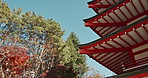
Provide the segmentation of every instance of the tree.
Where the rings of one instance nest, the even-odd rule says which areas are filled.
[[[66,41],[66,45],[65,52],[60,52],[64,54],[64,55],[61,62],[63,62],[66,67],[68,67],[69,70],[66,72],[70,72],[67,74],[70,75],[68,77],[72,78],[79,77],[83,77],[84,72],[85,74],[86,68],[86,57],[84,55],[80,55],[78,51],[78,44],[80,43],[78,39],[78,37],[76,37],[76,35],[73,31],[69,36],[67,40]],[[69,71],[73,71],[71,72]]]
[[[29,51],[27,52],[31,55],[30,56],[29,62],[32,68],[25,71],[28,72],[35,72],[35,76],[37,77],[41,76],[42,72],[47,71],[45,70],[50,70],[57,62],[55,61],[59,60],[55,58],[58,56],[56,56],[60,50],[62,46],[63,41],[61,37],[62,36],[64,32],[62,31],[60,26],[59,23],[56,22],[51,19],[45,19],[44,17],[34,14],[36,13],[27,12],[24,14],[20,13],[23,11],[19,8],[18,10],[14,9],[13,11],[10,11],[7,4],[1,1],[0,2],[0,12],[1,16],[0,27],[0,46],[7,45],[13,45],[23,47]]]
[[[100,72],[94,69],[95,68],[88,67],[86,72],[85,73],[86,76],[84,77],[89,78],[103,78],[103,76],[99,73]]]
[[[27,54],[27,50],[24,49],[24,48],[12,46],[1,46],[0,49],[0,66],[2,71],[1,74],[3,78],[7,76],[8,77],[20,77],[21,73],[26,69],[28,68],[29,64],[28,65],[29,55]]]
[[[5,46],[13,46],[25,49],[29,55],[30,57],[28,61],[30,67],[21,73],[22,78],[23,77],[34,77],[32,76],[39,77],[45,76],[48,74],[46,73],[54,75],[49,71],[51,71],[60,69],[64,69],[57,72],[58,71],[54,71],[58,73],[61,72],[60,75],[72,78],[77,77],[82,77],[85,71],[85,65],[86,67],[85,60],[86,62],[85,56],[81,55],[78,54],[78,48],[77,46],[79,43],[78,39],[74,33],[73,33],[68,37],[67,41],[65,41],[61,38],[64,33],[65,32],[61,30],[60,24],[55,21],[51,19],[46,19],[43,17],[39,15],[35,14],[35,12],[26,12],[22,15],[22,9],[19,8],[12,11],[9,8],[7,4],[1,1],[0,2],[0,28],[0,47]],[[21,54],[21,50],[18,50],[18,54],[20,52]],[[59,75],[55,74],[53,74],[57,76]]]

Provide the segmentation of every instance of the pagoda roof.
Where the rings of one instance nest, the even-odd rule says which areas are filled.
[[[94,0],[89,2],[88,3],[88,7],[93,9],[96,13],[100,13],[108,8],[112,6],[122,0]]]
[[[89,27],[94,31],[100,36],[101,36],[101,37],[113,32],[122,28],[134,22],[135,21],[137,21],[144,17],[146,17],[148,14],[148,9],[147,4],[148,6],[148,1],[146,0],[123,0],[110,7],[104,11],[99,14],[98,14],[95,16],[84,20],[86,28],[87,27]]]
[[[82,54],[87,54],[92,58],[101,64],[117,74],[120,74],[129,71],[137,69],[143,67],[148,67],[148,31],[148,16],[138,21],[127,26],[122,28],[122,29],[108,35],[103,37],[102,38],[86,44],[80,45],[79,46],[79,52]]]

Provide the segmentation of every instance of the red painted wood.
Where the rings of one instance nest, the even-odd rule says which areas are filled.
[[[113,0],[111,0],[115,3],[117,3]]]
[[[119,10],[124,16],[128,21],[128,18],[125,14],[120,8]]]
[[[131,0],[125,0],[125,2],[123,2],[123,3],[118,5],[115,7],[107,11],[107,12],[102,14],[98,16],[87,21],[88,22],[92,22],[96,19],[100,19],[102,17],[100,16],[105,16],[106,14],[107,13],[108,13],[108,14],[112,12],[113,9],[113,11],[119,8],[116,7],[120,7],[125,5],[122,4],[125,3],[125,4],[129,2]],[[130,13],[133,17],[125,22],[126,23],[127,23],[136,19],[142,16],[143,15],[147,15],[148,14],[148,10],[144,11],[144,12],[139,14],[136,16],[134,16],[128,8],[129,7],[125,6]],[[116,15],[117,17],[119,16],[117,15]],[[119,19],[121,20],[120,17]],[[116,14],[116,13],[115,12],[115,14]],[[115,21],[114,20],[114,22],[115,22]]]
[[[120,57],[118,55],[119,58],[114,60],[112,63],[108,64],[107,65],[111,67],[115,67],[113,66],[115,65],[124,61],[124,60],[128,60],[129,56],[127,56],[126,54]],[[125,59],[122,59],[123,58]],[[120,60],[121,59],[123,60]],[[118,61],[119,60],[121,61]]]
[[[107,35],[113,32],[120,27],[117,26],[109,32],[104,35]]]
[[[148,62],[148,57],[144,57],[146,58],[142,58],[135,61],[138,63],[140,63],[144,62],[144,64],[147,60]]]
[[[99,58],[98,57],[98,60],[96,56],[96,60],[102,62],[100,60],[108,55],[110,53],[107,53],[105,54]]]
[[[125,6],[128,11],[132,16],[133,18],[134,16],[128,7],[125,5]]]
[[[126,35],[130,38],[137,43],[139,42],[136,41],[129,35],[128,32],[133,31],[133,28],[136,29],[140,27],[141,27],[142,24],[147,24],[148,22],[148,20],[146,20],[136,25],[129,28],[118,33],[109,37],[99,41],[100,42],[97,42],[93,44],[81,47],[82,48],[86,47],[84,48],[86,48],[95,46],[99,44],[103,44],[101,43],[106,42],[110,40],[110,39],[114,39],[118,36],[124,35],[126,31],[127,33],[127,34]]]
[[[92,8],[98,15],[99,11],[98,13],[99,9],[100,8]]]
[[[80,54],[90,54],[99,53],[103,53],[116,52],[127,51],[129,49],[127,48],[107,48],[109,49],[105,48],[107,49],[101,49],[89,50],[83,49],[79,49]]]
[[[104,43],[107,45],[113,48],[117,48],[112,45],[108,43]]]
[[[122,61],[125,63],[116,64],[115,66],[111,67],[117,71],[118,69],[118,67],[126,68],[125,67],[125,65],[131,63],[131,60],[130,59],[126,59]],[[123,64],[124,66],[122,66]],[[123,68],[123,70],[124,70],[124,69]]]
[[[99,33],[96,29],[97,28],[91,27],[90,27],[98,36],[103,37],[103,35]]]
[[[119,39],[121,39],[121,41],[122,41],[129,46],[131,46],[131,44],[130,44],[121,37],[119,35]]]
[[[148,15],[148,10],[146,11],[145,11],[137,15],[126,21],[125,22],[129,23],[130,22],[138,18],[139,18],[144,15]]]
[[[141,1],[142,0],[139,0],[139,2],[141,5],[144,11],[146,10],[143,5]]]
[[[113,39],[111,40],[118,45],[123,48],[124,46],[117,42]]]
[[[138,63],[133,66],[126,67],[126,69],[130,69],[130,71],[133,70],[145,67],[148,67],[148,61],[144,63]],[[134,67],[134,68],[133,69],[133,67]]]
[[[118,53],[112,53],[110,56],[103,60],[102,61],[103,63],[111,57],[112,57],[116,54]]]
[[[145,52],[148,51],[148,46],[147,48],[134,53],[134,55],[140,54]]]
[[[107,48],[99,44],[99,46],[105,49],[107,49]]]
[[[119,62],[120,62],[122,61],[118,61],[120,58],[126,57],[126,55],[127,54],[124,53],[120,54],[120,56],[115,56],[117,57],[111,60],[107,63],[106,64],[111,67],[113,65],[114,65],[117,61]]]
[[[109,60],[108,60],[103,64],[107,64],[107,63],[112,61],[118,57],[119,56],[123,55],[123,53],[119,54],[120,53],[115,53],[114,56],[116,57],[111,56],[114,58],[111,59],[110,57]]]
[[[129,51],[129,54],[130,57],[129,58],[131,59],[132,63],[133,64],[137,63],[136,62],[133,51],[131,50],[133,49],[129,49],[128,53]]]
[[[108,27],[113,26],[126,26],[128,24],[123,22],[113,23],[86,23],[88,22],[84,23],[86,27],[99,27],[110,26]]]
[[[148,44],[148,40],[146,40],[140,43],[138,43],[130,47],[132,49],[136,48],[145,44]]]
[[[143,37],[135,30],[135,32],[140,38],[141,39],[144,41]]]
[[[123,22],[122,19],[123,18],[120,18],[114,11],[112,12],[116,15],[119,20]]]
[[[106,1],[109,5],[113,5],[107,0]]]
[[[98,60],[98,62],[96,58],[92,57],[92,59],[93,59],[97,62],[101,64],[112,71],[117,74],[118,74],[120,73],[115,71],[111,68],[110,68],[105,64],[104,64]]]
[[[93,58],[95,58],[99,56],[99,55],[103,53],[97,53],[98,55]]]
[[[145,73],[144,73],[132,76],[128,77],[125,78],[148,78],[148,72],[147,72]]]
[[[89,8],[107,8],[111,6],[112,5],[95,5],[89,4],[89,6],[88,4]]]
[[[124,2],[118,5],[111,9],[105,12],[107,13],[108,13],[108,14],[112,12],[113,9],[113,11],[119,8],[116,7],[120,7],[124,5],[122,4],[125,3],[125,4],[129,2],[131,0],[125,0]],[[92,22],[96,19],[98,19],[102,17],[100,16],[105,16],[107,14],[104,13],[92,19],[86,21],[88,22]]]
[[[108,17],[112,19],[112,22],[113,20],[116,24],[116,22],[108,13]]]
[[[127,72],[122,70],[124,70],[128,68],[133,68],[131,67],[139,66],[139,65],[148,63],[148,57],[139,60],[135,60],[134,55],[142,53],[146,51],[148,51],[148,48],[142,50],[135,53],[132,52],[132,49],[138,47],[147,43],[148,43],[148,40],[144,40],[143,38],[136,30],[137,28],[141,27],[142,24],[146,24],[148,23],[148,19],[147,21],[142,22],[134,26],[122,31],[102,40],[97,40],[99,41],[93,44],[90,44],[86,46],[80,47],[79,51],[82,53],[91,55],[97,53],[98,53],[98,55],[94,57],[93,56],[89,56],[91,57],[101,64],[118,74],[125,72]],[[107,30],[113,26],[118,26],[123,27],[127,25],[127,23],[128,23],[135,20],[136,19],[144,15],[148,15],[148,11],[145,10],[143,13],[139,13],[138,9],[136,7],[133,3],[132,0],[125,0],[124,2],[116,6],[102,14],[91,19],[85,22],[85,26],[88,27],[89,27],[99,35],[102,37],[103,35],[102,34],[106,32],[106,30]],[[92,8],[98,13],[96,9],[97,8],[106,8],[111,6],[111,5],[110,2],[107,1],[110,5],[104,5],[100,2],[101,5],[94,5],[98,2],[102,0],[94,0],[93,2],[89,4],[90,8]],[[108,19],[103,18],[107,23],[91,23],[93,22],[97,19],[99,19],[107,15],[108,14],[108,17],[112,19],[115,22],[113,23],[109,23],[110,22],[106,20]],[[135,31],[135,33],[144,41],[140,43],[136,41],[133,37],[131,37],[128,33],[132,31]],[[131,3],[135,9],[139,14],[135,16],[132,13],[126,5],[128,2],[132,2]],[[119,8],[122,6],[125,6],[129,12],[132,16],[132,17],[130,20]],[[126,35],[133,40],[136,44],[134,45],[132,45],[128,42],[119,36],[125,35],[124,34],[126,31],[127,33]],[[119,9],[119,11],[125,16],[127,20],[124,22],[122,20],[114,11],[117,9]],[[127,48],[120,43],[114,40],[118,35],[119,37],[119,39],[123,41],[126,44],[130,46]],[[117,23],[109,14],[109,13],[113,12],[117,17],[118,17],[120,21],[122,21]],[[110,39],[113,39],[111,40],[122,48],[114,48],[116,47],[112,45],[107,43]],[[102,29],[106,28],[104,27],[106,26],[110,27],[108,28],[101,33],[98,31],[96,31],[96,27],[103,27]],[[86,50],[86,49],[97,46],[98,45],[105,49],[99,49],[95,48],[94,50]],[[104,46],[101,46],[102,42],[103,43],[111,47],[113,48],[108,48]],[[103,53],[107,53],[106,54],[102,56],[98,59],[95,59]],[[135,68],[126,71],[136,70],[135,69],[141,68],[142,67],[139,67]],[[110,32],[106,34],[104,35],[106,35],[116,30],[118,27],[114,29]],[[141,1],[139,0],[139,1],[143,8],[144,10],[144,7],[141,2],[142,0]],[[116,54],[107,55],[112,52]],[[120,54],[117,52],[121,52],[122,51],[126,51]],[[110,58],[114,56],[114,55],[118,55],[111,59]],[[146,31],[147,32],[148,32],[145,27],[143,27]],[[122,63],[120,62],[123,62],[123,65],[126,65],[122,67]],[[114,3],[116,3],[114,0]],[[135,30],[133,30],[134,27]],[[125,69],[122,68],[125,67]],[[116,7],[120,7],[118,8]]]
[[[125,34],[136,43],[138,43],[135,39],[128,34]]]
[[[102,34],[106,32],[107,32],[107,30],[108,30],[112,27],[108,27],[107,29],[101,33]],[[104,34],[104,36],[105,36],[105,35]]]
[[[148,30],[144,27],[143,27],[146,32],[148,33]]]
[[[139,15],[139,12],[135,5],[134,4],[132,0],[131,3],[132,4],[134,8],[137,12]]]
[[[101,18],[103,19],[108,23],[110,22],[105,19],[105,18]]]

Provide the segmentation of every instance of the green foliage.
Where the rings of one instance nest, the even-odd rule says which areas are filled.
[[[69,36],[66,42],[66,47],[64,48],[64,52],[60,52],[63,54],[61,55],[64,55],[61,62],[66,66],[68,67],[69,71],[67,72],[71,71],[71,68],[73,72],[69,73],[69,76],[72,78],[79,77],[77,78],[83,77],[84,72],[85,74],[86,68],[86,57],[84,55],[80,55],[78,52],[78,46],[77,46],[79,43],[79,41],[74,32],[72,32]]]
[[[29,64],[31,66],[29,70],[23,71],[25,72],[29,72],[33,71],[36,73],[34,74],[36,77],[40,77],[42,73],[43,73],[48,70],[49,71],[50,71],[54,68],[60,68],[59,64],[60,64],[64,65],[65,71],[60,75],[64,75],[70,78],[81,77],[82,77],[84,73],[86,70],[86,62],[85,64],[86,59],[85,56],[79,54],[77,45],[79,44],[79,41],[73,31],[65,42],[62,38],[61,38],[64,33],[65,32],[61,30],[60,24],[55,21],[51,19],[46,19],[43,17],[39,15],[35,14],[35,12],[31,13],[32,12],[27,12],[23,14],[22,13],[22,9],[13,9],[15,10],[11,11],[7,4],[1,1],[0,2],[0,46],[5,45],[18,45],[25,48],[29,52],[30,56]]]

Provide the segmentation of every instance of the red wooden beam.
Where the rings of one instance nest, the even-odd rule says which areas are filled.
[[[110,26],[126,26],[128,24],[123,22],[113,23],[88,23],[86,22],[84,23],[86,27],[97,27]]]
[[[114,60],[110,63],[106,65],[108,65],[110,67],[114,67],[114,65],[116,65],[120,63],[121,65],[121,61],[122,62],[130,59],[128,59],[129,55],[128,57],[125,53],[125,55],[119,56]],[[121,60],[120,61],[120,59],[121,59]],[[119,61],[118,62],[118,60],[119,60]]]
[[[132,16],[133,17],[134,17],[133,13],[131,11],[127,6],[126,4],[125,6],[128,11]]]
[[[129,51],[129,56],[131,57],[129,57],[132,63],[133,64],[137,63],[136,62],[133,51],[132,50],[131,48]]]
[[[131,46],[131,44],[129,43],[121,37],[119,35],[119,39],[129,46]]]
[[[124,3],[120,4],[113,8],[107,11],[106,13],[108,13],[108,14],[115,11],[117,9],[119,9],[117,7],[125,6],[130,13],[133,17],[132,18],[127,20],[126,23],[130,22],[144,15],[147,15],[148,14],[148,10],[146,10],[143,12],[135,16],[134,16],[126,5],[123,4],[126,3],[125,4],[129,2],[131,0],[125,0],[125,2]],[[90,19],[85,22],[91,22],[95,20],[96,19],[100,19],[102,15],[103,16],[106,16],[106,14],[104,13],[100,15],[91,19]],[[121,13],[125,16],[125,15],[122,11]],[[118,17],[117,14],[116,16]],[[121,20],[120,17],[119,19]],[[135,7],[135,9],[136,9],[136,8]],[[116,14],[116,13],[115,12],[115,14]]]
[[[119,14],[118,16],[116,12],[115,14],[114,10],[113,12],[119,20],[123,22],[122,18],[119,17]]]
[[[112,40],[112,41],[121,47],[125,47],[122,45],[120,45],[122,44],[118,42],[113,39]]]
[[[111,57],[112,57],[117,53],[113,53],[108,56],[104,58],[106,59],[100,60],[104,63],[105,61],[105,64],[107,60]]]
[[[113,5],[107,0],[106,1],[107,3],[111,5]]]
[[[113,48],[117,48],[116,47],[108,43],[104,43],[107,45]]]
[[[97,59],[93,57],[91,58],[93,59],[97,62],[98,62],[104,66],[117,74],[118,74],[120,73],[113,70],[113,69],[109,67],[105,64],[101,63],[103,62],[97,61]]]
[[[103,34],[108,31],[108,30],[112,28],[113,27],[108,27],[106,30],[101,33],[102,34]],[[104,34],[104,36],[105,36],[105,35]]]
[[[148,67],[148,62],[144,63],[141,64],[139,63],[133,66],[128,67],[126,70],[127,71],[129,71],[134,70],[139,68]]]
[[[138,9],[136,7],[133,2],[132,0],[131,3],[137,12],[138,13],[139,13]]]
[[[116,22],[115,19],[112,18],[114,17],[111,17],[108,13],[108,17],[111,19],[112,19],[112,21]]]
[[[101,49],[89,50],[83,49],[79,49],[80,54],[89,54],[100,53],[104,53],[115,52],[128,51],[128,48],[110,48],[106,49]]]
[[[127,20],[128,18],[125,14],[120,8],[119,10],[123,15]]]
[[[103,35],[107,35],[113,32],[115,32],[113,31],[119,28],[117,25],[115,28],[111,28],[108,30],[109,32]],[[104,31],[104,33],[105,33],[105,32]]]
[[[91,8],[107,8],[113,5],[95,5],[89,4],[88,7]]]
[[[109,57],[110,58],[106,58],[109,60],[103,62],[104,64],[108,64],[107,63],[112,61],[118,57],[119,56],[123,55],[123,53],[115,53],[114,55]]]
[[[103,36],[103,35],[99,33],[96,29],[97,28],[91,27],[90,28],[95,32],[97,32],[95,33],[101,37]],[[103,26],[102,29],[104,28]]]
[[[144,41],[144,39],[135,29],[135,33]]]
[[[135,55],[143,53],[148,51],[148,48],[141,50],[133,54]],[[148,56],[147,55],[147,57],[148,57]]]
[[[110,53],[107,53],[105,54],[99,58],[96,57],[97,61],[103,62],[101,61],[100,60],[105,57]]]
[[[146,40],[140,43],[138,43],[130,47],[131,48],[133,49],[143,45],[146,44],[148,44],[148,40]]]
[[[132,32],[134,27],[135,30],[143,25],[143,26],[147,32],[148,32],[145,26],[146,23],[147,25],[148,21],[148,20],[144,20],[146,21],[143,21],[127,29],[120,32],[109,37],[102,40],[99,40],[99,41],[92,44],[88,44],[87,46],[83,46],[80,48],[89,48],[95,46],[99,44],[103,44],[101,43],[106,42],[110,40],[111,38],[113,40],[119,36],[124,35],[126,31],[127,33],[126,35],[130,38],[136,43],[139,43],[137,41],[128,34],[131,30]],[[117,43],[118,43],[118,42],[117,41]]]
[[[125,65],[130,63],[132,62],[128,59],[123,60],[124,63],[118,63],[112,66],[114,67],[111,68],[115,69],[119,69],[117,68],[122,66],[122,68],[125,68]]]
[[[100,8],[91,8],[98,14],[98,13],[100,12],[98,12]]]
[[[147,72],[145,73],[144,73],[132,76],[128,77],[125,78],[147,78],[148,76],[148,72]]]
[[[135,63],[131,63],[127,64],[124,65],[126,69],[136,66],[140,65],[138,64],[143,64],[148,63],[148,57],[143,58],[138,60],[137,59]]]
[[[140,63],[148,61],[148,57],[144,57],[146,58],[142,58],[135,61],[138,63]]]
[[[141,5],[144,11],[146,10],[143,5],[141,1],[142,0],[139,0],[139,2]]]
[[[139,18],[144,15],[148,15],[148,10],[147,10],[143,12],[135,16],[134,16],[130,19],[129,19],[126,21],[127,23],[132,21],[138,18]]]

